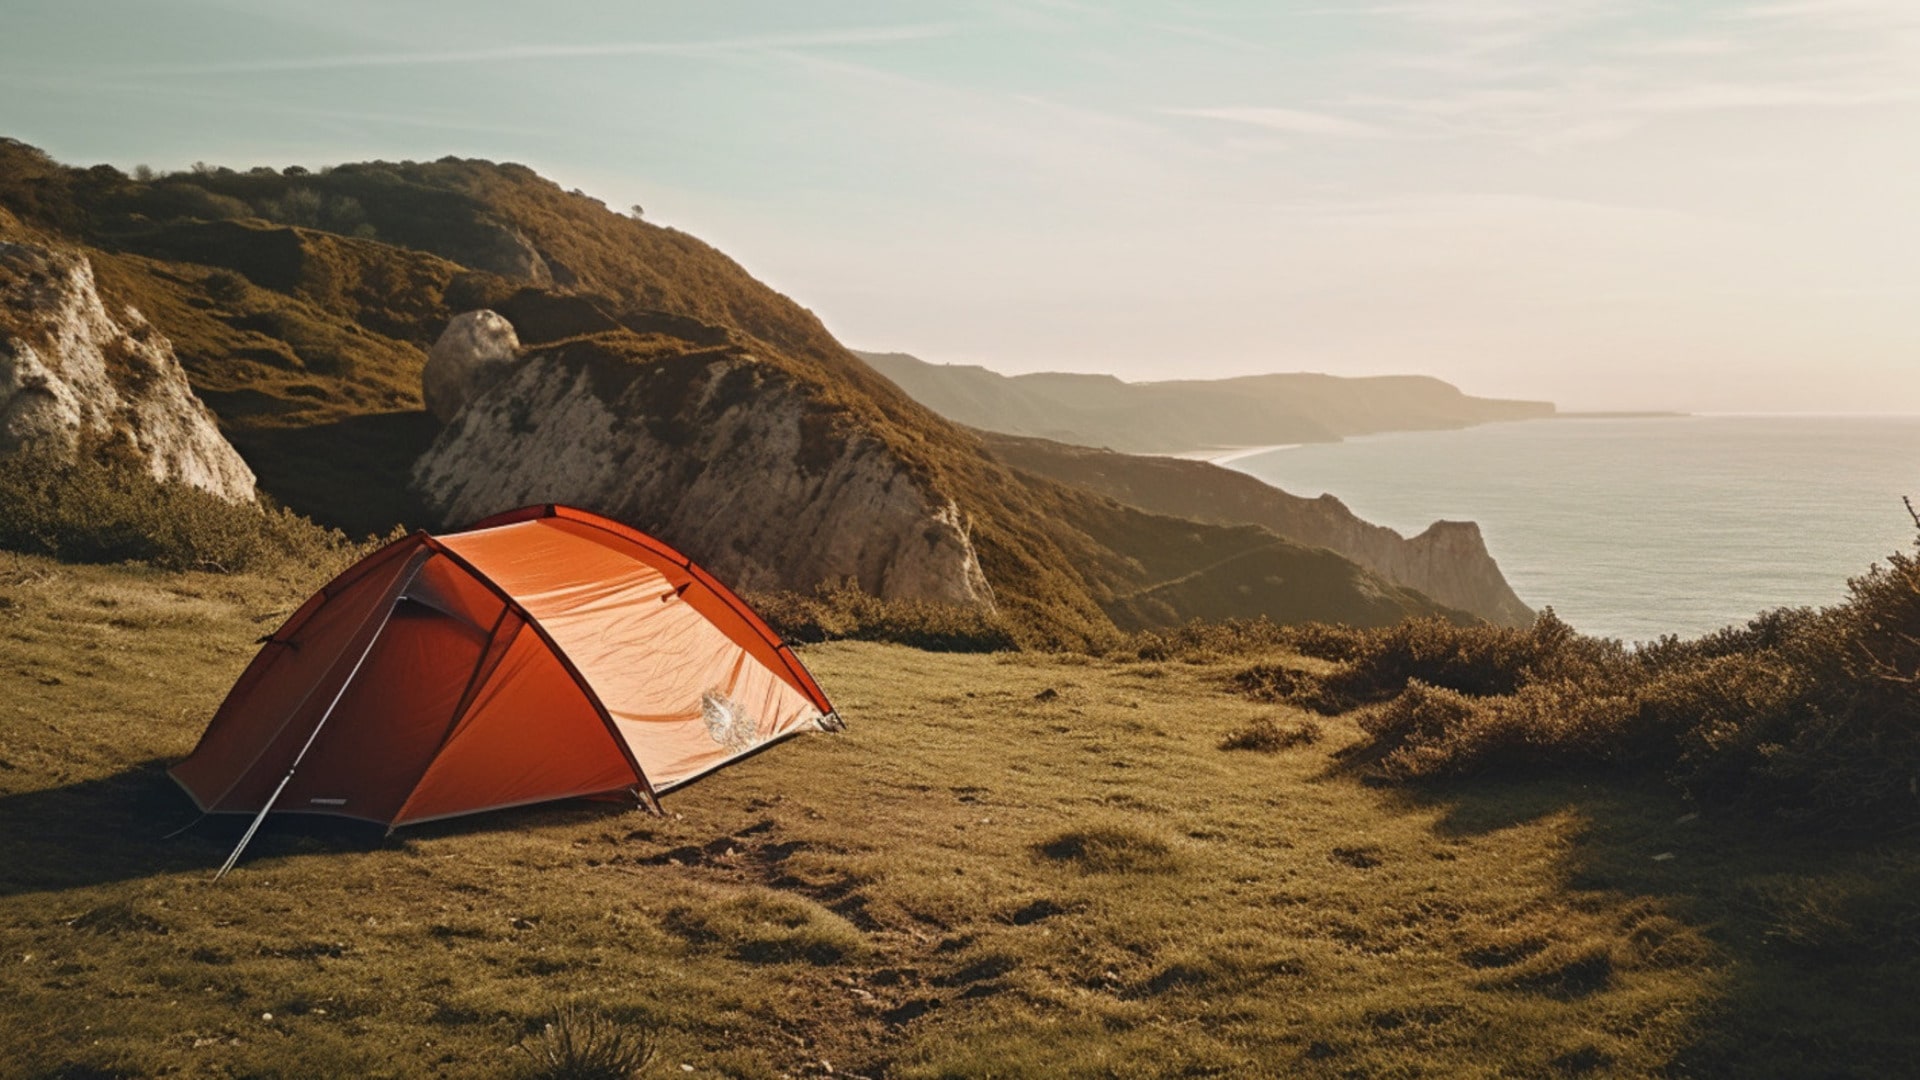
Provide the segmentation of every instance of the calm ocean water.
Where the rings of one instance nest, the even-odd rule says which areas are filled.
[[[1916,529],[1899,500],[1904,493],[1920,501],[1920,417],[1710,417],[1562,420],[1497,424],[1458,431],[1396,434],[1270,451],[1233,460],[1229,466],[1302,496],[1332,492],[1362,517],[1412,535],[1437,518],[1477,520],[1496,560],[1520,597],[1535,608],[1549,606],[1581,632],[1642,642],[1670,632],[1694,637],[1777,606],[1830,604],[1845,596],[1846,581],[1894,551],[1911,551]]]

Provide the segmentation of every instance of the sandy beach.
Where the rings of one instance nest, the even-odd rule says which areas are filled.
[[[1180,452],[1169,456],[1183,459],[1206,461],[1213,464],[1223,466],[1237,460],[1262,454],[1272,451],[1296,448],[1303,444],[1274,444],[1269,445],[1246,447],[1224,447]]]

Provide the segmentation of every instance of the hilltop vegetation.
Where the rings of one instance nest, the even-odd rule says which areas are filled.
[[[1542,418],[1556,413],[1551,403],[1475,398],[1435,378],[1415,376],[1344,378],[1308,372],[1230,378],[1129,383],[1112,376],[1048,372],[1007,377],[974,365],[932,365],[904,353],[858,353],[919,401],[949,419],[982,430],[1137,453],[1181,452],[1204,448],[1333,441],[1345,436],[1390,431],[1455,428],[1493,421]]]
[[[94,260],[102,294],[137,307],[170,339],[193,385],[272,498],[321,524],[356,536],[433,523],[407,486],[407,472],[438,431],[418,400],[424,351],[453,313],[491,306],[511,319],[535,357],[585,342],[620,364],[672,363],[672,356],[726,351],[780,374],[807,397],[809,433],[831,446],[871,439],[933,497],[955,502],[1009,628],[1022,643],[1085,647],[1116,640],[1121,630],[1200,617],[1272,615],[1382,625],[1416,613],[1467,617],[1343,560],[1255,527],[1220,527],[1144,512],[1004,466],[969,432],[925,409],[840,346],[812,315],[695,238],[619,213],[518,166],[463,160],[342,165],[325,171],[203,168],[165,176],[126,175],[110,167],[66,168],[17,141],[0,143],[0,235],[77,244]]]

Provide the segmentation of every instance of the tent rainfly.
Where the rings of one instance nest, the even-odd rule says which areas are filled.
[[[730,590],[674,549],[631,528],[574,508],[546,505],[496,515],[463,532],[437,536],[415,533],[368,556],[322,588],[273,633],[230,692],[192,754],[169,771],[205,813],[254,813],[255,820],[221,872],[227,871],[270,810],[326,814],[399,825],[571,797],[629,798],[657,810],[656,796],[799,731],[840,727],[829,701],[786,644]]]

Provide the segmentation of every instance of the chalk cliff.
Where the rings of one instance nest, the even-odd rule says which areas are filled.
[[[992,604],[990,591],[958,506],[925,490],[882,443],[855,429],[841,427],[801,382],[734,345],[683,352],[684,341],[616,332],[533,350],[511,373],[467,402],[414,467],[414,484],[429,508],[448,524],[462,524],[512,506],[556,501],[590,507],[664,537],[736,587],[806,589],[821,581],[851,578],[881,597]]]
[[[233,502],[255,499],[255,475],[217,429],[212,414],[193,392],[167,338],[130,305],[112,312],[99,293],[89,259],[75,252],[29,243],[0,242],[0,457],[31,449],[70,458],[86,446],[128,451],[157,479],[185,482]]]

